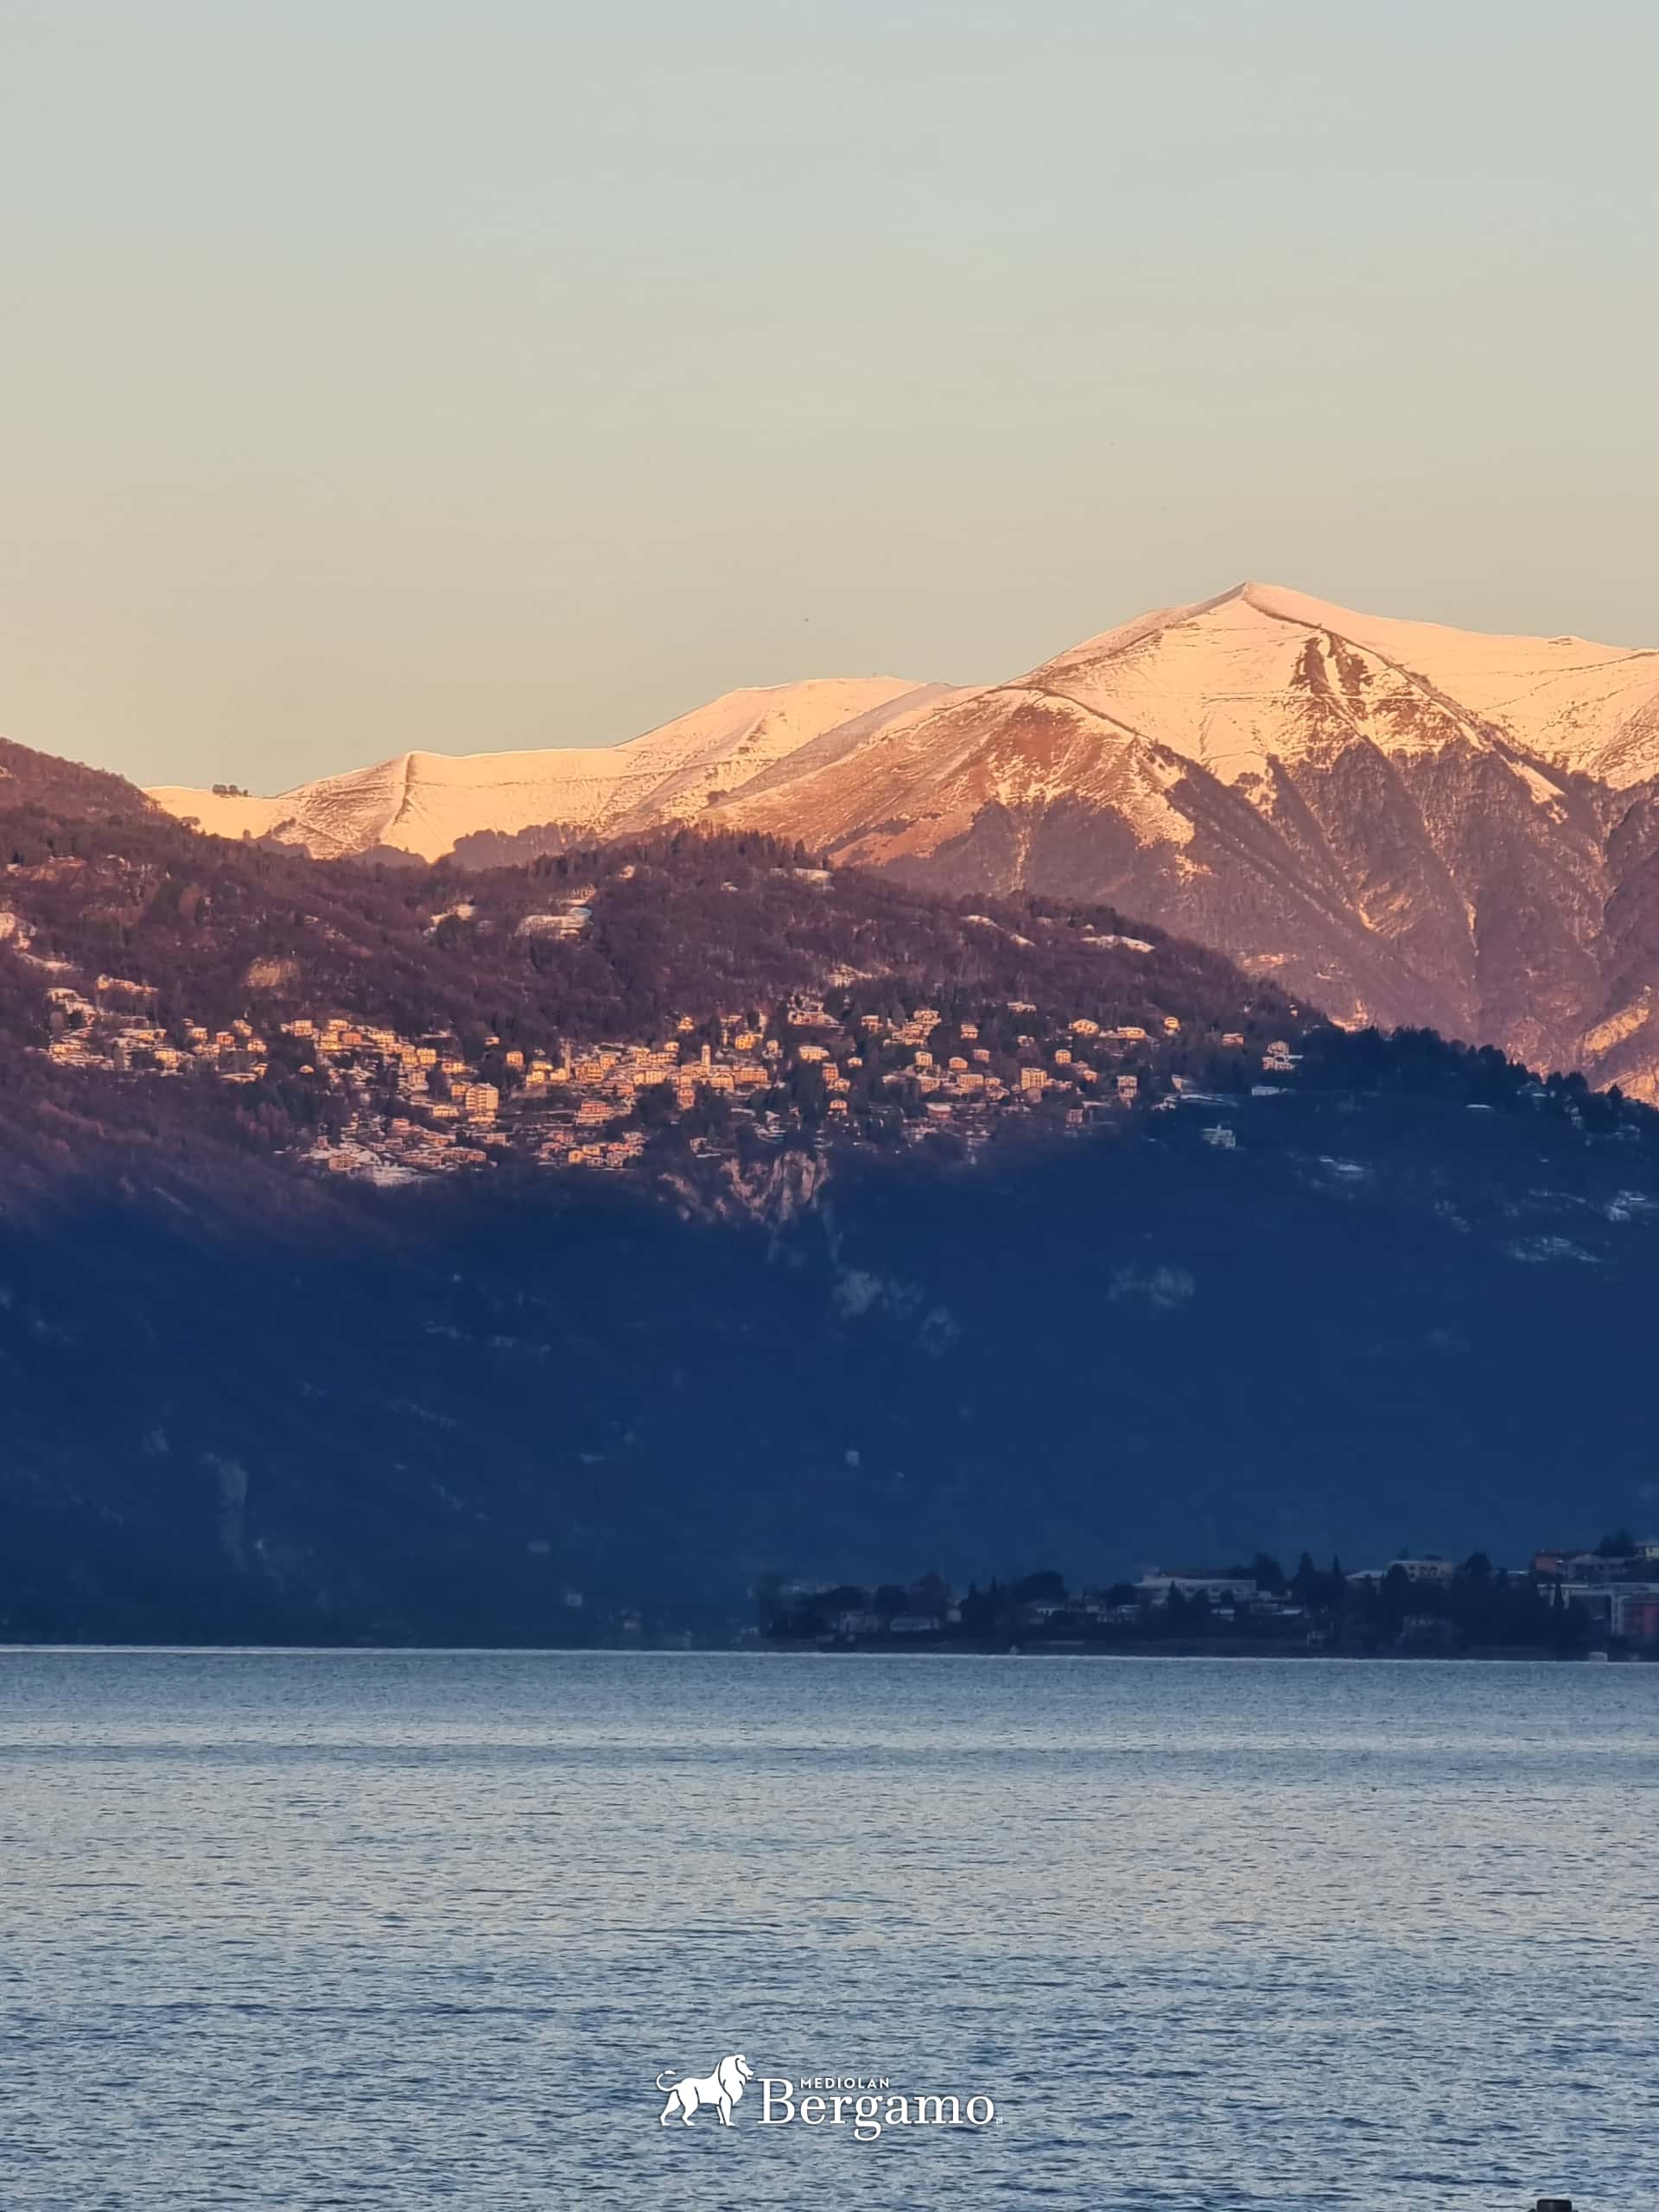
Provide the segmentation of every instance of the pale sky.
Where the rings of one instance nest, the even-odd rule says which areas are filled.
[[[734,685],[835,673],[989,681],[1148,607],[1262,578],[1380,613],[1658,645],[1657,8],[1521,0],[1,0],[0,734],[155,781],[232,780],[267,791],[411,747],[459,751],[624,738]]]

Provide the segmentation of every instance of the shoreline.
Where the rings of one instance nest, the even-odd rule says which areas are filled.
[[[843,1658],[917,1660],[950,1658],[1046,1660],[1286,1662],[1341,1663],[1439,1664],[1659,1664],[1659,1650],[1554,1652],[1521,1647],[1486,1647],[1460,1651],[1366,1649],[1213,1643],[1175,1640],[1124,1644],[957,1643],[903,1645],[870,1641],[833,1643],[780,1641],[755,1643],[633,1641],[578,1645],[484,1643],[291,1643],[181,1641],[40,1641],[0,1638],[0,1658],[30,1656],[368,1658]]]

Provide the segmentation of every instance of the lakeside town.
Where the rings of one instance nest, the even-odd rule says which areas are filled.
[[[888,986],[860,991],[858,979],[700,1016],[683,1012],[646,1039],[513,1040],[490,1031],[468,1039],[452,1028],[415,1035],[334,1010],[220,1024],[161,1017],[151,986],[103,973],[89,982],[53,984],[43,1052],[54,1067],[169,1081],[204,1077],[231,1086],[278,1085],[308,1097],[315,1133],[302,1156],[321,1173],[395,1183],[518,1160],[548,1170],[626,1171],[670,1144],[715,1160],[806,1132],[820,1147],[839,1141],[905,1146],[944,1136],[970,1155],[1001,1128],[1040,1126],[1076,1135],[1102,1119],[1141,1111],[1211,1110],[1203,1139],[1221,1150],[1237,1144],[1225,1111],[1242,1096],[1277,1096],[1300,1063],[1299,1039],[1255,1033],[1249,1016],[1198,1035],[1174,1014],[1109,1026],[1076,1007],[1051,1011],[1016,997],[955,1009],[891,1003]],[[591,890],[582,887],[556,914],[526,918],[566,938],[587,927]],[[1197,1056],[1216,1071],[1211,1089],[1188,1071]],[[1150,951],[1135,940],[1102,936],[1100,944]]]
[[[1541,1548],[1522,1568],[1498,1567],[1482,1552],[1459,1562],[1431,1554],[1406,1553],[1378,1565],[1345,1571],[1336,1560],[1322,1570],[1306,1552],[1289,1573],[1270,1554],[1222,1567],[1146,1567],[1133,1582],[1071,1591],[1055,1570],[957,1592],[935,1573],[908,1585],[836,1586],[774,1582],[758,1589],[758,1640],[773,1648],[862,1651],[1013,1650],[1052,1653],[1143,1649],[1327,1656],[1622,1657],[1659,1660],[1659,1537],[1639,1541],[1619,1530],[1590,1548]]]

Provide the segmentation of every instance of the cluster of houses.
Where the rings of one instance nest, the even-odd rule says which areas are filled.
[[[1581,1608],[1608,1636],[1634,1643],[1659,1643],[1659,1538],[1589,1551],[1546,1550],[1534,1554],[1530,1570],[1538,1582],[1559,1586],[1564,1601]]]
[[[1065,1590],[1056,1574],[1033,1576],[1027,1584],[960,1594],[933,1575],[904,1590],[877,1591],[802,1582],[785,1584],[774,1594],[772,1635],[842,1643],[874,1640],[951,1639],[991,1630],[1041,1638],[1159,1628],[1187,1608],[1201,1615],[1207,1627],[1249,1629],[1316,1642],[1333,1602],[1328,1578],[1313,1575],[1317,1591],[1262,1569],[1147,1567],[1135,1580],[1104,1589]],[[1575,1611],[1592,1639],[1659,1650],[1659,1539],[1602,1545],[1596,1552],[1540,1551],[1524,1570],[1508,1570],[1424,1554],[1405,1555],[1338,1577],[1355,1594],[1373,1596],[1389,1587],[1401,1594],[1396,1628],[1403,1641],[1433,1635],[1445,1625],[1444,1600],[1455,1586],[1479,1579],[1530,1592],[1548,1603]]]
[[[875,1137],[914,1144],[947,1130],[971,1152],[1013,1118],[1042,1117],[1066,1133],[1136,1108],[1168,1112],[1224,1103],[1171,1067],[1184,1037],[1179,1017],[1109,1026],[1085,1014],[1045,1014],[1027,1001],[999,1001],[966,1019],[924,1004],[894,1012],[830,1010],[822,995],[800,992],[772,1006],[677,1017],[651,1040],[551,1041],[543,1049],[487,1035],[467,1047],[454,1031],[416,1036],[345,1014],[299,1015],[261,1027],[244,1018],[219,1028],[158,1020],[154,992],[144,985],[100,975],[89,995],[66,984],[51,990],[48,1058],[60,1065],[165,1078],[200,1073],[249,1085],[274,1072],[308,1083],[334,1099],[309,1158],[324,1171],[395,1181],[523,1154],[543,1167],[626,1170],[643,1159],[652,1133],[690,1116],[690,1149],[704,1156],[734,1153],[744,1133],[772,1143],[806,1128],[819,1145]],[[1206,1033],[1205,1041],[1230,1055],[1256,1052],[1263,1075],[1292,1072],[1298,1058],[1286,1039],[1251,1048],[1241,1029]],[[1231,1128],[1217,1123],[1207,1141],[1231,1145]]]
[[[232,1083],[252,1084],[267,1074],[269,1049],[264,1037],[245,1019],[216,1032],[193,1022],[173,1029],[156,1019],[154,991],[149,986],[102,974],[93,982],[92,1000],[71,985],[48,988],[49,1037],[46,1053],[54,1064],[113,1072],[172,1076],[198,1068]]]
[[[1617,1639],[1633,1643],[1659,1643],[1659,1537],[1588,1551],[1540,1550],[1521,1570],[1486,1569],[1491,1578],[1518,1584],[1529,1583],[1539,1593],[1580,1610],[1593,1627]],[[1255,1579],[1224,1572],[1151,1570],[1135,1585],[1137,1604],[1168,1605],[1172,1591],[1190,1600],[1202,1596],[1221,1618],[1237,1613],[1278,1615],[1300,1609],[1258,1586]],[[1379,1590],[1392,1578],[1402,1578],[1408,1592],[1446,1592],[1471,1570],[1440,1554],[1403,1554],[1376,1567],[1348,1572],[1344,1580],[1353,1589]],[[1404,1624],[1427,1626],[1435,1616],[1407,1614]]]

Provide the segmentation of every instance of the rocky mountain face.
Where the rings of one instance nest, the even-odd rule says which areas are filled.
[[[1659,1094],[1651,842],[1659,776],[1659,657],[1578,641],[1496,639],[1361,616],[1283,591],[1249,585],[1204,605],[1161,612],[1079,645],[1014,683],[940,702],[821,771],[732,799],[726,813],[804,837],[840,860],[887,867],[931,887],[1033,888],[1108,899],[1211,944],[1351,1024],[1426,1022],[1452,1034],[1492,1041],[1535,1065],[1575,1066],[1650,1098]]]
[[[1367,616],[1271,587],[1248,584],[1205,603],[1158,611],[1077,646],[1010,683],[965,691],[879,679],[735,694],[628,746],[579,752],[405,759],[266,801],[158,791],[158,803],[225,830],[283,836],[327,854],[388,844],[488,865],[557,848],[570,836],[695,817],[803,840],[836,861],[890,869],[923,888],[1101,899],[1213,947],[1350,1025],[1421,1023],[1659,1099],[1659,654],[1563,639],[1500,638]]]

